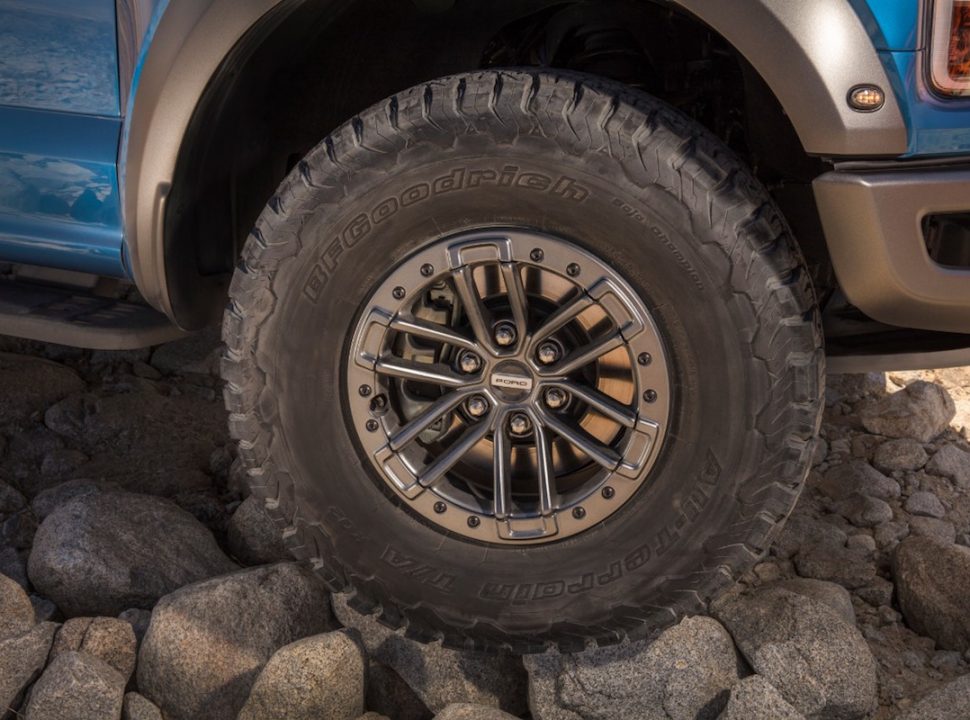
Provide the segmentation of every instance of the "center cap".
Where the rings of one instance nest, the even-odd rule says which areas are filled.
[[[534,384],[533,376],[525,366],[515,361],[509,361],[499,365],[491,375],[488,383],[498,391],[501,397],[508,400],[520,400],[532,392]]]

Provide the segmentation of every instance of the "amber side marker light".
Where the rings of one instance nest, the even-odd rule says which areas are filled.
[[[970,95],[970,0],[935,0],[933,7],[933,20],[931,54],[931,76],[933,84],[937,90],[945,94],[957,96]]]
[[[885,94],[878,86],[872,85],[860,85],[851,89],[848,96],[848,103],[851,108],[859,112],[873,112],[882,108],[885,103]]]

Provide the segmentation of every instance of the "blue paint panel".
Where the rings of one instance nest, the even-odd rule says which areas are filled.
[[[19,108],[0,107],[0,210],[0,259],[120,277],[127,275],[122,258],[122,230],[116,162],[121,125],[120,119],[94,117]]]
[[[903,51],[918,49],[921,43],[919,0],[849,0],[862,20],[869,34],[878,50]]]
[[[115,0],[0,0],[0,105],[4,105],[118,117],[120,112]]]

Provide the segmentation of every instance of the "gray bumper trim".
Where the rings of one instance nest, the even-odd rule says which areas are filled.
[[[848,299],[872,318],[887,324],[910,328],[963,333],[970,333],[970,270],[949,268],[936,264],[927,254],[921,223],[928,214],[970,211],[970,168],[856,174],[833,172],[820,177],[813,183],[819,210],[836,275]]]

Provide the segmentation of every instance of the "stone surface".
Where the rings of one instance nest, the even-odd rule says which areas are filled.
[[[794,557],[794,561],[798,574],[804,577],[836,583],[850,589],[862,587],[870,583],[877,573],[877,567],[868,551],[844,547],[819,545],[808,545]]]
[[[842,500],[856,494],[886,500],[899,497],[901,493],[899,483],[880,472],[864,461],[855,461],[833,467],[826,472],[818,485],[818,489],[831,499]]]
[[[238,720],[343,720],[361,715],[364,710],[365,657],[361,647],[346,631],[338,631],[305,638],[279,649],[261,670],[246,702],[238,716]]]
[[[23,587],[14,580],[4,575],[0,575],[0,639],[18,635],[30,629],[35,624],[35,613],[33,605]]]
[[[44,622],[37,625],[20,635],[0,639],[0,709],[15,707],[23,690],[38,677],[45,666],[55,633],[58,627],[55,623]]]
[[[372,616],[361,615],[349,608],[344,595],[334,595],[332,599],[334,612],[341,623],[360,632],[370,657],[391,668],[398,673],[432,712],[438,712],[451,703],[462,702],[498,707],[514,714],[521,714],[526,708],[525,698],[527,681],[520,658],[502,654],[496,655],[462,652],[442,647],[439,643],[421,644],[383,626]]]
[[[84,390],[84,382],[74,371],[62,365],[41,359],[5,353],[0,353],[0,385],[3,389],[3,401],[0,405],[0,426],[27,421],[33,413],[42,412],[49,405],[73,393]]]
[[[848,624],[855,625],[856,618],[850,593],[843,587],[835,583],[806,578],[792,578],[774,583],[773,587],[778,587],[815,600],[826,605],[839,614]]]
[[[78,651],[101,659],[120,673],[127,681],[133,673],[136,662],[136,638],[131,625],[123,620],[115,618],[100,617],[98,618],[73,618],[65,622],[57,634],[51,653],[52,658],[65,652]]]
[[[516,720],[515,717],[496,708],[478,705],[455,703],[447,706],[439,713],[435,716],[434,720]]]
[[[924,442],[931,441],[945,430],[956,413],[954,403],[946,389],[936,384],[920,380],[911,384],[891,395],[868,401],[860,408],[859,416],[863,425],[869,432],[894,438],[909,438]]]
[[[219,360],[221,349],[221,339],[218,327],[214,327],[182,339],[159,346],[152,354],[150,362],[151,366],[164,373],[211,375],[217,376],[219,372]]]
[[[5,517],[18,511],[26,507],[27,503],[26,498],[17,490],[7,483],[0,480],[0,517]]]
[[[263,501],[251,495],[241,503],[231,517],[227,532],[227,542],[230,553],[236,560],[247,565],[259,565],[282,561],[289,557],[282,540],[282,532],[271,519],[266,511]]]
[[[758,674],[744,679],[732,688],[729,703],[718,720],[803,720],[804,716],[788,703],[775,687]]]
[[[525,657],[524,662],[529,672],[530,709],[535,720],[608,720],[612,718],[637,718],[641,720],[701,720],[717,718],[727,702],[730,688],[738,681],[738,658],[731,637],[719,623],[708,617],[692,617],[663,632],[654,642],[640,642],[591,650],[573,655],[563,655],[553,652]]]
[[[887,441],[879,445],[874,452],[872,462],[876,469],[885,473],[896,471],[914,471],[923,467],[928,459],[928,455],[920,442],[909,438],[901,438]]]
[[[903,508],[912,515],[936,518],[943,518],[946,512],[945,508],[937,496],[931,492],[927,491],[919,491],[912,494],[906,501]]]
[[[83,653],[67,652],[56,657],[48,666],[31,690],[24,714],[26,720],[104,720],[121,717],[125,684],[124,678],[108,664],[97,658]]]
[[[807,717],[829,720],[847,720],[864,716],[876,707],[876,663],[865,641],[857,629],[844,621],[842,616],[827,605],[779,587],[763,587],[745,595],[730,595],[713,604],[712,612],[730,631],[744,656],[755,671],[771,683],[791,705]]]
[[[909,524],[911,535],[925,537],[930,537],[948,544],[956,542],[956,529],[953,523],[940,519],[929,517],[912,517]]]
[[[321,580],[311,571],[295,564],[288,563],[245,570],[185,587],[163,598],[153,610],[151,624],[142,644],[138,659],[137,680],[140,692],[159,706],[169,720],[193,720],[203,716],[211,720],[233,720],[242,707],[261,668],[279,648],[305,637],[329,630],[331,622],[327,592]]]
[[[122,720],[164,720],[161,712],[156,705],[140,694],[134,692],[130,692],[125,694],[123,701],[122,716]]]
[[[130,607],[151,608],[159,598],[189,583],[231,571],[237,567],[219,549],[210,531],[189,514],[167,500],[124,492],[104,492],[82,496],[56,508],[43,522],[37,533],[28,564],[31,583],[52,600],[68,615],[115,615]]]
[[[900,716],[899,720],[952,720],[970,718],[970,675],[965,675],[930,693],[915,704],[905,713]]]
[[[395,720],[428,720],[433,714],[419,697],[396,671],[377,661],[371,660],[368,665],[365,705],[372,710],[385,715],[393,716]]]
[[[928,537],[909,537],[899,545],[893,558],[893,573],[900,605],[908,625],[919,633],[932,638],[944,649],[963,651],[970,649],[970,548],[944,543]]]
[[[835,503],[832,508],[836,512],[848,520],[855,526],[864,528],[873,527],[893,519],[893,511],[891,506],[883,500],[858,494],[854,494]]]
[[[961,487],[965,489],[970,488],[970,454],[954,444],[946,444],[935,453],[926,466],[926,471],[932,474],[950,478]]]
[[[76,479],[65,482],[44,490],[37,494],[31,502],[31,507],[38,519],[43,520],[56,508],[76,498],[110,489],[118,489],[113,483],[107,483],[83,479]]]

